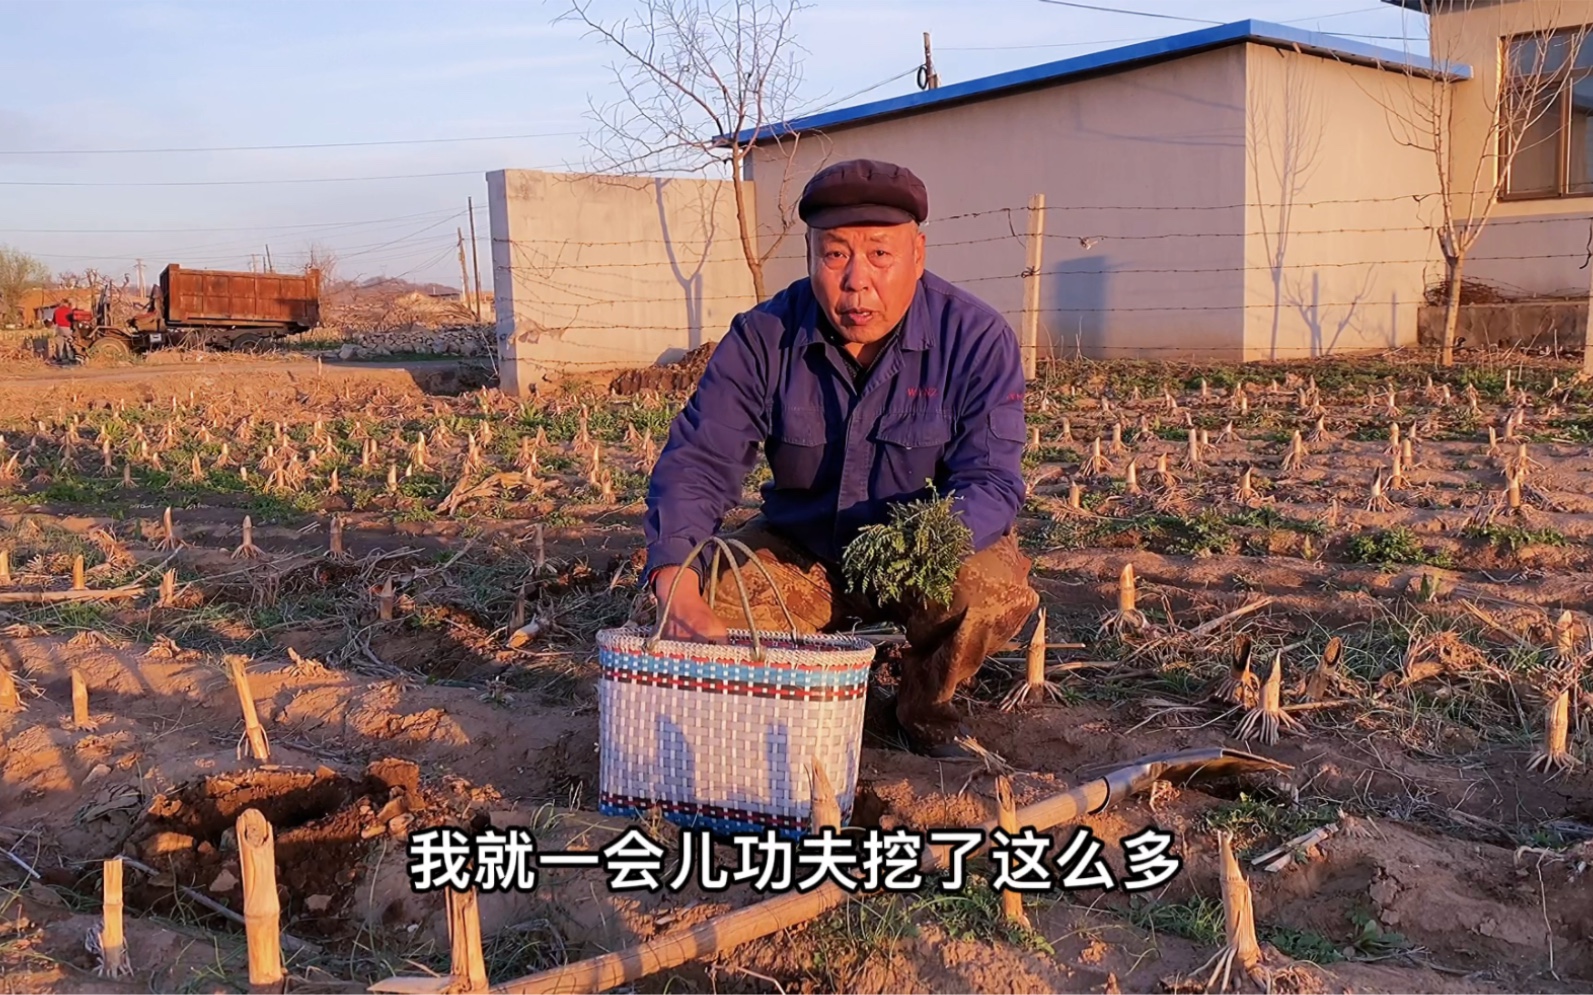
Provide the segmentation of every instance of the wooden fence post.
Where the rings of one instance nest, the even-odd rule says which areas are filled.
[[[1036,377],[1039,346],[1039,326],[1041,281],[1040,274],[1043,258],[1045,195],[1037,192],[1030,197],[1028,205],[1029,218],[1026,261],[1024,272],[1024,300],[1022,318],[1021,352],[1025,379],[1032,380]]]

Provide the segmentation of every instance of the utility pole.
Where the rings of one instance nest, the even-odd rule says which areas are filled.
[[[921,90],[934,89],[938,87],[938,76],[935,72],[933,64],[930,33],[926,31],[923,35],[924,53],[924,62],[918,72],[918,85]]]
[[[250,253],[249,271],[253,273],[257,272],[257,254]]]
[[[270,251],[268,243],[264,246],[265,272],[274,272],[274,268],[272,264]]]
[[[140,298],[145,297],[144,270],[143,260],[140,258],[135,260],[136,265],[138,292]]]
[[[474,272],[475,312],[476,319],[478,326],[482,321],[481,288],[476,230],[474,224],[473,203],[473,198],[467,198],[467,202],[471,240],[471,255]]]
[[[458,235],[458,256],[461,269],[461,299],[468,299],[469,293],[469,287],[468,274],[464,246],[463,229],[455,228]]]

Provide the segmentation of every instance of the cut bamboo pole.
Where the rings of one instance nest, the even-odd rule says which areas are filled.
[[[257,809],[249,808],[237,818],[235,830],[240,856],[245,925],[248,949],[249,979],[253,986],[279,986],[284,979],[280,933],[280,905],[277,890],[274,849],[274,835],[271,825]]]
[[[1137,462],[1131,459],[1126,466],[1125,471],[1125,489],[1128,494],[1137,494],[1141,493],[1141,489],[1138,478]]]
[[[1574,618],[1570,610],[1564,610],[1558,617],[1555,624],[1555,633],[1556,655],[1563,664],[1570,664],[1575,657]]]
[[[533,528],[533,555],[534,559],[533,570],[538,574],[542,573],[546,567],[546,562],[544,532],[544,527],[542,523],[536,523]]]
[[[394,618],[395,597],[392,578],[388,577],[384,582],[378,599],[379,619],[383,621],[390,621]]]
[[[821,761],[815,757],[810,762],[810,796],[811,800],[810,825],[812,832],[817,833],[826,827],[837,830],[841,827],[841,814],[833,786]]]
[[[72,591],[83,591],[87,589],[85,574],[84,557],[80,553],[74,555],[72,566]]]
[[[124,931],[123,864],[121,858],[112,858],[103,862],[102,923],[100,937],[102,974],[111,977],[122,977],[132,973],[127,951]]]
[[[345,555],[343,543],[343,524],[341,516],[333,515],[329,525],[329,553],[336,558]]]
[[[12,581],[10,566],[10,554],[9,550],[0,549],[0,585],[10,585]]]
[[[176,586],[176,572],[169,569],[163,572],[159,595],[159,606],[170,606],[175,602]]]
[[[1516,512],[1521,508],[1523,503],[1522,499],[1521,478],[1520,473],[1507,472],[1506,502],[1509,509]]]
[[[253,756],[259,763],[270,763],[270,753],[268,739],[259,719],[245,667],[248,658],[241,655],[229,655],[228,660],[232,682],[238,695],[245,725],[245,733]]]
[[[90,715],[88,691],[86,680],[80,668],[74,667],[70,671],[73,714],[73,721],[75,726],[80,729],[91,729],[93,725]]]
[[[1007,776],[998,776],[996,780],[997,819],[999,828],[1010,836],[1014,836],[1019,832],[1019,828],[1011,783]],[[1030,928],[1030,923],[1023,909],[1022,892],[1006,889],[1001,892],[1003,917],[1011,924],[1024,929]]]
[[[1135,571],[1132,563],[1126,563],[1121,570],[1120,575],[1118,594],[1118,609],[1126,616],[1137,611],[1137,584]]]
[[[451,949],[452,992],[467,993],[486,993],[490,988],[484,959],[477,895],[474,889],[462,893],[449,888],[445,893]]]

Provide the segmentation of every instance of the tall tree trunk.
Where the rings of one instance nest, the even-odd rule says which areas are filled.
[[[1458,254],[1446,259],[1446,296],[1444,326],[1441,344],[1441,365],[1445,367],[1454,366],[1454,351],[1460,304],[1464,255]]]
[[[763,266],[754,244],[754,234],[749,223],[746,184],[743,173],[743,155],[732,158],[732,180],[739,234],[744,256],[752,279],[756,300],[760,303],[767,299],[765,290]]]

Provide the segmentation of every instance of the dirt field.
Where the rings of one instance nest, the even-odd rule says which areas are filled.
[[[1025,898],[1031,929],[1007,925],[991,889],[875,895],[725,955],[639,980],[634,991],[1199,991],[1197,971],[1224,942],[1214,834],[1232,831],[1279,988],[1322,991],[1587,991],[1593,988],[1593,772],[1534,768],[1548,702],[1568,690],[1572,759],[1593,760],[1593,682],[1575,662],[1593,650],[1593,391],[1565,364],[1475,359],[1449,372],[1397,358],[1237,368],[1082,363],[1053,366],[1030,391],[1030,497],[1019,522],[1054,641],[1086,646],[1051,652],[1057,699],[1000,708],[1022,673],[1021,650],[988,663],[964,703],[980,741],[1010,763],[1020,806],[1146,754],[1194,746],[1238,745],[1293,765],[1287,777],[1152,790],[1087,821],[1108,846],[1150,824],[1175,834],[1185,870],[1152,892],[1056,891]],[[241,912],[234,818],[255,806],[274,824],[282,913],[292,990],[352,992],[388,975],[448,970],[442,897],[411,893],[403,840],[429,825],[533,825],[540,846],[600,847],[620,824],[598,816],[595,631],[652,613],[634,585],[648,465],[683,395],[580,390],[522,405],[456,376],[274,361],[6,379],[0,385],[0,537],[11,579],[0,583],[0,661],[15,677],[24,710],[0,712],[0,991],[244,991],[248,986],[242,927],[194,902],[193,892]],[[482,925],[493,983],[679,930],[754,900],[751,893],[610,894],[598,871],[549,872],[533,893],[483,895]],[[993,815],[994,774],[902,752],[870,720],[854,822],[916,829],[975,824]],[[1275,745],[1239,740],[1245,709],[1211,696],[1247,636],[1260,678],[1282,651],[1282,702],[1296,722]],[[97,978],[85,937],[99,920],[100,860],[119,853],[151,868],[126,871],[130,978]],[[267,767],[250,760],[229,665],[242,656],[272,753]],[[8,591],[68,591],[77,554],[89,589],[140,588],[137,596],[39,605],[3,599]],[[1278,871],[1256,868],[1253,857],[1323,825],[1335,831]],[[1121,569],[1138,571],[1138,615],[1112,619]],[[72,671],[88,685],[90,724],[73,721]],[[1310,680],[1335,635],[1343,660],[1333,679]],[[1412,449],[1393,480],[1390,425]],[[1555,623],[1570,611],[1572,653],[1557,652]],[[1521,508],[1510,508],[1504,481],[1519,468]],[[508,634],[539,619],[533,638],[510,650]],[[1190,460],[1190,424],[1211,438]],[[892,683],[891,653],[882,651],[877,682]],[[540,525],[548,569],[533,570]],[[1296,429],[1307,452],[1288,459]]]

